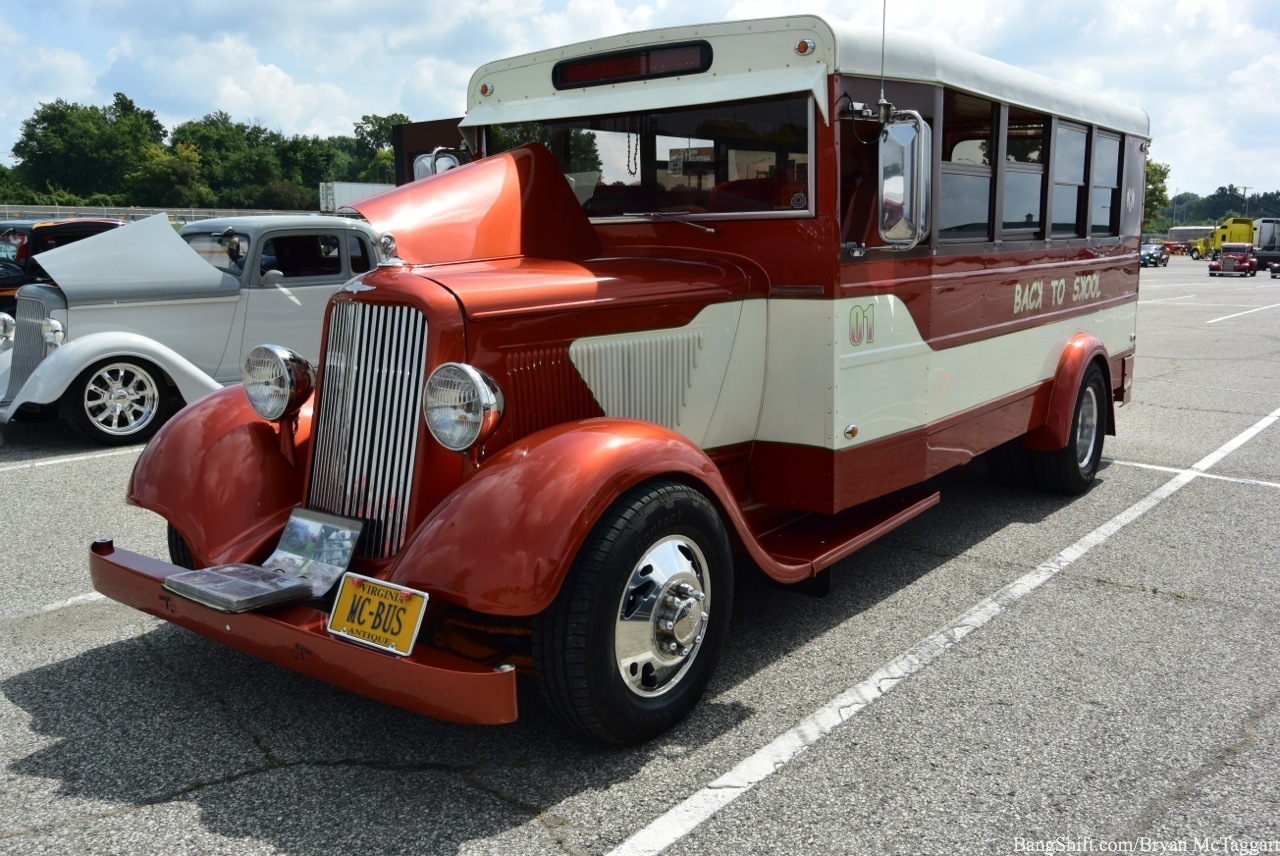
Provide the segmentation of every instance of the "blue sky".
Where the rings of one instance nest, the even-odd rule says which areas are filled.
[[[23,123],[41,103],[58,99],[103,106],[120,90],[169,127],[219,110],[288,134],[349,135],[361,115],[401,112],[418,121],[462,115],[466,87],[473,68],[492,59],[620,32],[708,21],[772,16],[781,8],[775,0],[704,0],[697,2],[598,0],[473,0],[466,2],[371,0],[222,0],[197,4],[170,0],[9,0],[0,6],[0,66],[6,70],[5,96],[0,102],[0,163],[14,165],[9,154]],[[1169,188],[1206,195],[1229,183],[1256,191],[1280,190],[1280,28],[1274,0],[1233,0],[1226,15],[1204,0],[944,0],[896,0],[888,4],[888,27],[927,35],[1143,108],[1151,117],[1154,159],[1170,165]],[[814,0],[787,6],[786,11],[879,27],[882,3]]]

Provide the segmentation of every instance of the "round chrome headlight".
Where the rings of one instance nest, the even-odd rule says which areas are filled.
[[[15,319],[7,313],[0,313],[0,341],[11,339],[13,337],[16,324]]]
[[[428,427],[437,441],[450,450],[463,451],[490,436],[501,419],[504,403],[501,391],[491,379],[471,366],[459,363],[445,363],[433,371],[427,382],[424,400],[424,414]]]
[[[49,318],[45,318],[42,322],[42,335],[45,342],[50,345],[57,347],[61,345],[65,338],[65,331],[61,322],[55,319]]]
[[[296,413],[314,389],[315,371],[305,359],[289,349],[280,346],[267,344],[256,347],[246,357],[242,371],[244,390],[253,409],[264,419],[276,421]]]

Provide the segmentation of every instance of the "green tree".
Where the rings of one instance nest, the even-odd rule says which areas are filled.
[[[1169,165],[1148,159],[1146,167],[1143,232],[1167,232],[1167,220],[1160,214],[1161,210],[1170,204],[1167,189],[1167,180],[1169,172]]]
[[[200,154],[192,144],[179,142],[168,148],[152,143],[145,145],[137,167],[124,178],[129,203],[144,206],[169,206],[192,207],[209,205],[213,197],[212,191],[202,179]]]
[[[20,181],[29,188],[58,188],[58,192],[87,196],[97,193],[116,194],[122,190],[125,175],[135,168],[145,145],[163,143],[165,130],[152,111],[139,109],[133,101],[121,93],[116,93],[112,103],[105,107],[79,105],[61,99],[39,106],[32,117],[24,121],[12,154],[20,161],[15,172]]]
[[[392,148],[392,128],[396,125],[409,123],[409,117],[401,113],[394,113],[386,116],[365,115],[354,125],[355,137],[359,147],[359,154],[366,159],[372,159],[378,152]]]
[[[394,183],[395,175],[394,153],[390,150],[384,150],[379,152],[370,160],[368,165],[358,177],[358,181],[374,183]]]
[[[548,126],[538,122],[530,122],[489,127],[491,154],[508,150],[532,142],[540,143],[554,153],[562,151],[563,130],[554,131]],[[569,163],[561,165],[566,172],[582,172],[601,171],[603,167],[595,135],[590,130],[568,129],[568,147]]]
[[[183,123],[175,128],[171,136],[174,146],[184,144],[193,147],[199,155],[203,182],[212,191],[212,204],[222,207],[277,207],[259,201],[277,195],[266,190],[269,184],[283,180],[280,151],[284,141],[283,136],[260,125],[234,121],[226,112],[219,111],[194,121]]]

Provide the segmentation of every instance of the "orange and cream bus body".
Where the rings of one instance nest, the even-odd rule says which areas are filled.
[[[267,349],[245,382],[183,410],[138,460],[128,499],[168,519],[173,564],[145,558],[102,542],[91,553],[95,585],[109,596],[305,673],[415,711],[466,722],[506,722],[516,716],[516,675],[531,671],[552,709],[572,726],[603,741],[639,741],[660,732],[690,711],[710,680],[730,622],[735,569],[752,562],[780,583],[822,587],[836,562],[941,501],[931,477],[984,455],[1004,480],[1070,493],[1087,491],[1132,382],[1147,117],[1142,111],[916,36],[832,27],[817,17],[801,16],[630,33],[487,64],[472,77],[463,127],[471,161],[354,205],[383,235],[390,262],[353,280],[332,299],[313,389],[308,369]],[[322,598],[228,617],[165,590],[163,579],[185,567],[265,561],[297,507],[358,520],[364,533],[350,573]],[[358,579],[388,582],[422,597],[421,632],[392,652],[332,629],[362,616],[333,614]]]

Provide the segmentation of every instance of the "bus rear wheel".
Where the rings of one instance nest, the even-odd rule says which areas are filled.
[[[1036,484],[1043,489],[1069,495],[1080,495],[1092,485],[1100,465],[1107,418],[1105,377],[1097,364],[1091,364],[1085,373],[1077,396],[1067,445],[1056,451],[1030,453]]]

